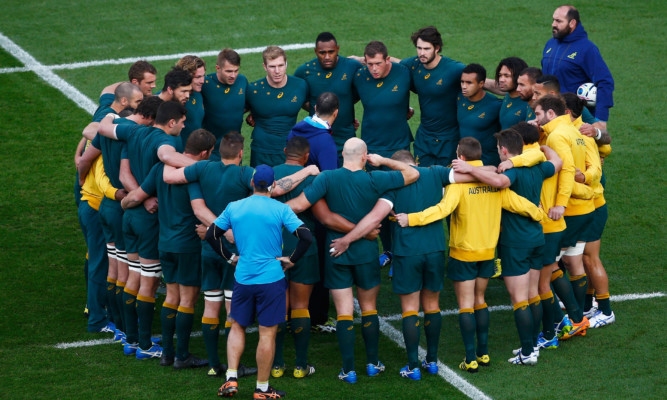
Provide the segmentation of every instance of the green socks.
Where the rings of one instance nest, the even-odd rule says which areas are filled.
[[[284,366],[285,364],[283,353],[285,336],[287,329],[287,321],[278,324],[277,329],[275,341],[275,353],[273,363],[274,366]]]
[[[219,325],[219,318],[210,318],[202,317],[202,332],[210,367],[220,367],[220,361],[218,353],[218,341],[220,328]]]
[[[488,336],[490,320],[490,315],[487,304],[486,303],[479,305],[474,307],[474,313],[476,322],[477,344],[477,356],[488,355]]]
[[[336,333],[342,358],[343,368],[345,373],[354,370],[354,353],[355,335],[352,315],[337,315]]]
[[[469,363],[476,359],[475,344],[475,335],[477,330],[475,316],[473,309],[467,308],[469,309],[460,309],[458,316],[460,329],[466,353],[466,363]]]
[[[409,369],[413,369],[419,367],[418,351],[420,335],[420,323],[417,311],[403,312],[402,329],[408,360]]]
[[[184,307],[178,306],[177,313],[175,319],[175,327],[177,339],[176,357],[180,360],[185,360],[189,355],[189,342],[194,320],[194,308]]]
[[[123,294],[123,308],[125,317],[126,339],[127,343],[133,344],[138,342],[138,328],[137,321],[138,317],[136,308],[137,304],[136,305],[137,292],[129,289],[125,287]]]
[[[310,336],[311,321],[308,309],[295,309],[291,311],[291,328],[294,341],[296,356],[296,361],[295,366],[299,366],[303,368],[307,367],[308,351]]]
[[[150,297],[138,295],[137,298],[137,314],[139,318],[138,326],[139,340],[139,347],[143,350],[147,350],[152,347],[151,334],[153,320],[155,308],[155,297]]]
[[[162,340],[163,354],[172,358],[175,354],[174,345],[174,335],[176,327],[177,306],[164,302],[161,311],[161,328]]]
[[[377,365],[378,361],[379,345],[379,337],[380,333],[379,328],[379,319],[377,314],[377,310],[362,312],[362,335],[365,343],[367,363]]]
[[[532,333],[533,327],[532,314],[527,301],[523,301],[513,305],[515,322],[522,347],[522,351],[521,352],[523,356],[529,356],[533,351],[533,344]]]

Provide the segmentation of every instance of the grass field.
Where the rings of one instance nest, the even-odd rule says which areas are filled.
[[[85,333],[83,261],[85,247],[76,216],[72,190],[74,177],[73,154],[82,129],[90,120],[90,115],[60,91],[23,67],[15,52],[0,50],[0,220],[0,360],[1,398],[213,398],[221,381],[207,378],[201,370],[177,372],[157,366],[157,362],[140,362],[123,356],[118,345],[106,344],[57,350],[55,344],[108,338]],[[134,58],[190,52],[196,54],[228,47],[247,48],[278,44],[311,43],[320,31],[329,30],[337,36],[343,55],[360,54],[368,40],[384,40],[392,56],[402,58],[414,55],[409,33],[432,23],[440,29],[445,43],[443,54],[466,63],[479,62],[492,72],[500,58],[516,54],[532,65],[539,65],[542,47],[550,35],[549,25],[556,2],[424,2],[417,4],[389,1],[344,2],[198,2],[191,5],[174,0],[158,2],[52,1],[31,2],[6,0],[0,18],[0,32],[45,66],[129,57]],[[665,80],[659,75],[666,62],[663,39],[667,34],[667,9],[661,1],[631,2],[615,0],[577,2],[588,35],[599,47],[617,82],[609,126],[614,151],[605,164],[609,219],[603,240],[602,259],[609,273],[612,295],[665,292],[665,173]],[[667,344],[663,333],[666,298],[662,297],[612,302],[618,323],[568,342],[556,351],[544,351],[536,368],[512,367],[505,362],[518,343],[511,311],[492,312],[490,349],[493,365],[476,375],[452,373],[491,398],[557,399],[565,396],[601,398],[665,398],[667,381],[660,355]],[[439,376],[425,376],[420,383],[399,379],[398,371],[406,362],[405,352],[391,338],[391,332],[400,333],[400,320],[388,320],[379,350],[388,372],[374,379],[361,376],[358,385],[342,384],[335,378],[341,364],[335,335],[313,335],[310,355],[318,373],[302,382],[287,376],[270,382],[293,398],[466,398],[465,394]],[[110,64],[92,67],[56,69],[55,73],[95,103],[103,86],[126,78],[128,64]],[[454,370],[464,354],[455,314],[444,317],[440,360]],[[378,309],[383,317],[400,313],[399,301],[391,292],[390,280],[384,279]],[[241,70],[251,82],[263,76],[260,54],[243,54]],[[486,302],[493,307],[510,303],[502,282],[492,281]],[[311,49],[288,51],[288,74],[314,56]],[[448,281],[440,299],[442,310],[456,309],[452,286]],[[257,334],[250,334],[244,361],[252,365]],[[240,397],[250,396],[255,378],[243,378]],[[358,329],[356,350],[358,370],[363,366],[363,343]],[[192,339],[192,352],[202,356],[206,354],[201,336]],[[155,61],[160,79],[174,60]],[[293,367],[293,347],[288,336],[286,350],[288,368]],[[414,133],[420,120],[415,96],[410,103],[418,112],[410,122]],[[209,72],[213,71],[214,57],[206,57]],[[157,317],[154,332],[160,332]]]

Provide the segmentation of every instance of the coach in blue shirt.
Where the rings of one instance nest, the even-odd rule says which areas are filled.
[[[607,122],[609,117],[609,110],[613,105],[614,80],[596,45],[589,40],[586,32],[581,24],[578,10],[571,6],[565,5],[557,8],[554,13],[552,27],[553,38],[546,43],[541,64],[543,74],[556,75],[561,85],[561,93],[569,92],[576,93],[579,86],[584,83],[591,82],[597,86],[597,98],[596,107],[590,110],[598,120]]]
[[[286,284],[284,269],[292,267],[305,252],[312,241],[312,235],[306,226],[291,210],[289,206],[271,198],[271,192],[275,186],[273,169],[266,165],[259,165],[255,170],[252,181],[253,195],[249,197],[229,204],[209,228],[206,237],[207,242],[229,263],[236,266],[234,287],[231,304],[232,325],[227,342],[228,369],[226,373],[226,381],[219,390],[220,396],[233,396],[238,390],[238,367],[245,343],[245,328],[253,323],[256,315],[259,326],[259,339],[257,350],[258,373],[256,393],[284,396],[284,392],[278,391],[269,386],[268,381],[275,350],[275,338],[278,324],[286,320]],[[282,232],[283,226],[300,239],[295,250],[290,257],[282,257]],[[223,235],[229,228],[233,230],[239,255],[231,253],[223,244]]]

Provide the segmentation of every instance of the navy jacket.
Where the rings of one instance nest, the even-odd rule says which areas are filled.
[[[311,117],[306,117],[305,119],[294,126],[288,136],[288,140],[295,136],[300,136],[306,138],[310,145],[310,153],[307,165],[315,164],[321,171],[334,169],[338,168],[338,161],[336,145],[331,133],[331,130],[322,125],[317,122],[313,121]]]
[[[613,105],[614,80],[596,45],[589,40],[583,27],[580,23],[572,33],[561,39],[552,38],[545,45],[541,64],[543,73],[554,75],[558,78],[562,93],[570,92],[575,93],[581,84],[591,82],[597,86],[597,96],[596,107],[593,111],[595,117],[603,121],[607,121],[609,116],[609,110]]]

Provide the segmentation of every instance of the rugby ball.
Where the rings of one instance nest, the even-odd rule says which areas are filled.
[[[580,85],[576,93],[579,98],[586,100],[588,106],[594,107],[596,104],[597,87],[592,83],[585,83]]]

